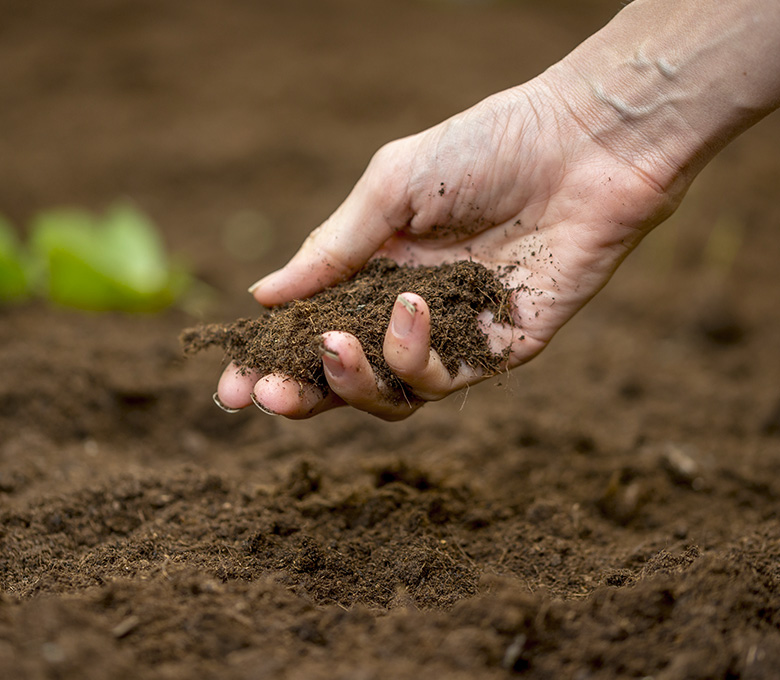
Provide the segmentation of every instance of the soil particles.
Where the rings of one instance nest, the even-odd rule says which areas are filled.
[[[178,339],[180,329],[262,315],[246,287],[282,264],[347,195],[376,149],[391,139],[417,132],[548,67],[620,9],[612,0],[477,3],[412,0],[294,0],[290,2],[42,0],[4,3],[0,45],[3,83],[0,93],[0,209],[23,237],[36,212],[65,204],[98,212],[128,196],[159,225],[167,246],[202,282],[187,303],[157,315],[87,314],[32,301],[0,306],[0,677],[27,680],[354,679],[478,678],[551,680],[777,678],[780,659],[780,291],[778,283],[780,204],[780,119],[771,116],[727,148],[698,178],[676,215],[647,238],[606,287],[532,362],[390,424],[344,408],[296,423],[249,408],[231,416],[211,402],[221,366],[221,349],[184,357]]]
[[[489,376],[499,372],[503,357],[492,352],[478,322],[478,314],[486,310],[492,312],[497,323],[509,323],[509,293],[489,270],[477,262],[465,261],[434,267],[402,267],[387,259],[377,259],[370,262],[352,278],[304,300],[298,300],[267,311],[258,320],[242,319],[230,324],[213,324],[183,331],[181,338],[185,352],[193,353],[214,345],[221,346],[228,357],[244,370],[252,370],[260,374],[279,373],[298,381],[313,384],[325,391],[328,387],[320,359],[323,333],[332,330],[349,332],[358,339],[385,393],[397,403],[407,398],[403,383],[393,374],[383,358],[383,342],[395,300],[400,293],[411,292],[420,295],[429,307],[431,323],[431,346],[438,354],[447,370],[454,376],[463,362]]]

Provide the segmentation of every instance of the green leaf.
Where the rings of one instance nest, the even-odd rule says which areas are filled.
[[[169,265],[162,242],[154,226],[148,218],[131,206],[123,204],[112,207],[102,219],[80,210],[62,209],[42,213],[34,220],[30,244],[33,252],[42,261],[47,295],[53,302],[67,306],[97,311],[116,310],[135,312],[155,311],[172,304],[188,285],[189,277],[182,269],[174,269]]]
[[[8,222],[0,217],[0,302],[23,298],[28,295],[28,282],[26,272],[24,252],[16,237],[14,230]]]

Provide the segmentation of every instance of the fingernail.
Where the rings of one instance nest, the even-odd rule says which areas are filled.
[[[340,377],[344,371],[344,367],[341,361],[340,355],[336,352],[326,347],[323,340],[321,338],[319,348],[321,357],[324,365],[333,377]]]
[[[234,408],[226,406],[220,399],[217,392],[215,392],[212,397],[216,405],[221,409],[227,413],[233,414],[238,413],[241,409]]]
[[[254,283],[248,288],[248,293],[253,294],[255,290],[262,286],[270,276],[271,275],[264,277]]]
[[[407,299],[403,295],[399,295],[396,300],[396,304],[392,316],[392,331],[398,337],[404,337],[410,333],[413,327],[417,310],[416,305]]]
[[[255,406],[264,413],[270,416],[275,416],[279,415],[279,414],[269,409],[263,405],[261,403],[256,396],[254,391],[250,392],[250,397]]]

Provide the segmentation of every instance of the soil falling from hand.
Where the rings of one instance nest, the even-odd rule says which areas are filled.
[[[486,374],[497,373],[506,357],[491,351],[485,334],[478,322],[478,314],[487,309],[499,323],[509,323],[509,293],[489,270],[477,263],[466,261],[432,267],[413,267],[401,266],[387,259],[378,259],[371,262],[353,278],[304,300],[298,300],[264,311],[258,319],[241,319],[229,324],[213,324],[185,330],[180,337],[185,351],[191,353],[216,345],[224,349],[227,356],[244,369],[266,374],[280,373],[328,390],[321,360],[323,333],[335,330],[351,333],[359,340],[380,384],[393,400],[404,399],[403,384],[390,370],[383,357],[383,343],[394,303],[399,293],[412,292],[424,297],[429,307],[431,319],[431,346],[439,355],[450,374],[455,376],[462,362]]]

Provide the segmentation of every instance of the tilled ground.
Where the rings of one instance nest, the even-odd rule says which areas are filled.
[[[212,288],[211,303],[150,317],[81,314],[34,303],[0,309],[0,676],[12,678],[317,678],[508,677],[519,672],[530,678],[774,678],[780,665],[780,333],[777,238],[780,124],[771,118],[733,145],[702,175],[676,217],[647,240],[603,293],[530,365],[391,425],[343,409],[306,422],[289,422],[250,411],[228,416],[210,401],[222,359],[219,349],[185,361],[176,336],[199,320],[224,321],[256,313],[245,286],[288,257],[304,234],[336,206],[380,143],[438,121],[490,92],[531,77],[617,10],[607,2],[462,4],[410,2],[168,3],[10,3],[0,30],[4,85],[0,94],[0,208],[21,225],[37,210],[67,202],[97,209],[128,193],[160,223],[168,242]],[[732,261],[707,257],[724,237],[738,245]],[[243,232],[243,224],[267,249],[235,247]]]

